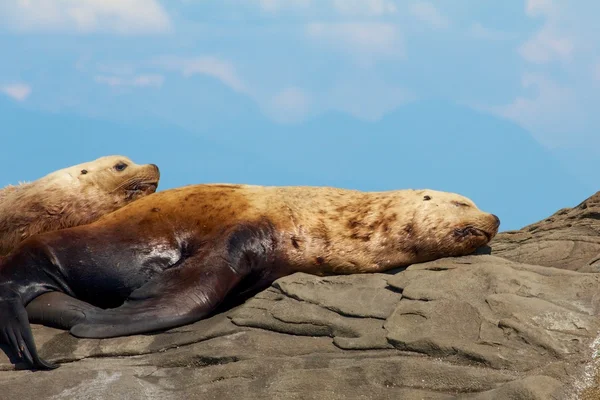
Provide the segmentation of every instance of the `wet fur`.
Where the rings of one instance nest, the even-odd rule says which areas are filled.
[[[0,189],[0,256],[7,254],[21,241],[35,234],[72,227],[92,222],[104,215],[116,210],[132,201],[155,191],[156,185],[143,190],[131,190],[136,184],[152,182],[158,185],[159,173],[155,165],[137,165],[124,156],[107,156],[95,160],[56,171],[33,182],[25,183]],[[114,164],[120,161],[127,163],[127,168],[122,172],[110,171]],[[82,170],[87,171],[82,176]]]

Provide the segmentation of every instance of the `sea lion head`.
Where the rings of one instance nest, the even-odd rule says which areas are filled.
[[[496,215],[482,211],[468,198],[454,193],[425,190],[418,194],[415,219],[419,241],[425,244],[428,252],[442,253],[448,256],[459,256],[473,253],[476,249],[485,245],[497,234],[500,223],[499,219]]]
[[[128,203],[141,197],[155,192],[157,188],[160,177],[160,173],[158,167],[154,164],[148,164],[138,165],[128,158],[123,156],[114,155],[99,158],[93,161],[67,168],[65,172],[78,181],[80,185],[84,186],[96,187],[108,194],[114,195],[116,199],[121,199],[123,203]]]
[[[53,172],[35,181],[7,187],[0,190],[0,254],[7,254],[19,242],[34,234],[76,226],[93,222],[102,216],[112,212],[140,198],[156,191],[160,175],[158,167],[153,164],[138,165],[125,156],[106,156],[98,159],[69,167]]]
[[[45,187],[64,188],[59,190],[66,193],[77,193],[65,188],[70,187],[77,188],[81,199],[87,198],[93,203],[101,204],[100,208],[107,208],[104,212],[115,210],[137,199],[156,191],[160,177],[159,168],[154,164],[148,164],[138,165],[128,158],[120,155],[111,155],[56,171],[41,179]],[[99,201],[92,201],[96,197]]]

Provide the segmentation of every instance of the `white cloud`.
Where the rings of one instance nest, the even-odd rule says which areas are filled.
[[[516,122],[523,127],[529,130],[543,143],[551,147],[564,145],[570,142],[573,138],[564,134],[570,132],[576,132],[586,125],[586,119],[585,111],[578,103],[576,90],[562,85],[544,76],[531,74],[525,74],[522,79],[523,88],[535,91],[532,96],[519,96],[511,103],[504,106],[489,108],[488,110]]]
[[[545,26],[519,48],[519,52],[523,58],[530,62],[540,64],[549,62],[555,60],[561,60],[566,61],[570,59],[574,48],[573,42],[568,38],[561,35],[549,26]]]
[[[339,13],[349,15],[363,15],[377,16],[396,13],[397,9],[393,1],[385,0],[333,0],[333,6]]]
[[[516,38],[516,35],[512,33],[488,28],[477,22],[472,25],[469,30],[469,34],[474,38],[484,40],[497,41],[508,40]]]
[[[352,82],[345,79],[341,80],[333,85],[323,96],[325,99],[324,108],[338,110],[364,120],[375,121],[404,104],[415,99],[415,96],[409,91],[394,84],[379,76],[366,73],[352,77]]]
[[[267,111],[274,119],[283,122],[295,122],[301,120],[309,112],[310,100],[308,94],[302,89],[295,87],[288,87],[275,95],[271,100]]]
[[[449,26],[449,22],[448,18],[441,14],[439,10],[432,4],[426,1],[420,1],[415,3],[411,6],[410,11],[415,17],[434,28],[439,29],[445,28]]]
[[[169,17],[158,1],[154,0],[5,0],[0,7],[0,19],[8,26],[16,31],[27,32],[70,32],[87,33],[98,32],[124,34],[138,34],[161,33],[169,30],[171,26]]]
[[[112,87],[161,87],[164,81],[164,77],[162,75],[154,74],[142,74],[137,76],[129,77],[98,75],[93,78],[98,83],[105,84]]]
[[[346,15],[371,16],[380,16],[394,13],[398,10],[393,0],[257,0],[261,10],[271,13],[279,12],[285,9],[321,11],[326,7],[339,14]]]
[[[402,55],[404,52],[404,46],[396,26],[388,23],[365,23],[354,22],[350,23],[312,23],[307,26],[306,32],[309,37],[333,46],[339,47],[351,53],[359,53],[365,55]]]
[[[545,17],[545,22],[541,29],[519,47],[519,52],[522,57],[529,62],[539,64],[547,63],[555,60],[564,61],[570,61],[575,46],[573,40],[561,25],[562,20],[570,18],[567,15],[559,10],[558,5],[551,0],[527,0],[525,6],[525,13],[532,18],[539,17]]]
[[[163,57],[156,61],[156,64],[166,68],[180,71],[186,78],[198,74],[210,76],[217,79],[237,92],[247,93],[248,89],[243,81],[238,75],[234,66],[229,62],[213,56],[199,56],[201,57],[189,58]]]
[[[164,77],[162,75],[154,74],[148,74],[144,75],[139,75],[133,78],[133,86],[140,86],[144,87],[148,86],[161,87],[164,81]]]
[[[498,113],[517,122],[537,136],[540,141],[550,146],[560,146],[587,145],[587,140],[598,141],[595,131],[600,121],[595,105],[600,101],[598,86],[594,80],[600,47],[596,39],[598,31],[597,16],[600,9],[600,2],[589,2],[583,7],[573,2],[561,2],[553,0],[527,0],[523,11],[528,17],[541,20],[541,27],[519,46],[520,56],[531,65],[527,65],[525,71],[538,71],[543,67],[547,75],[524,73],[523,78],[523,93],[516,96],[510,104],[494,108]]]
[[[0,92],[1,92],[17,101],[24,101],[30,94],[32,90],[31,86],[27,84],[16,83],[5,85],[0,87]]]
[[[526,0],[525,4],[525,8],[526,14],[533,17],[543,15],[549,16],[555,14],[557,10],[555,5],[552,0]]]
[[[96,65],[96,69],[100,72],[104,74],[117,75],[131,75],[135,74],[136,70],[136,64],[128,62],[123,63],[112,63],[104,63]]]
[[[259,4],[261,8],[265,11],[270,12],[275,12],[279,11],[285,7],[301,7],[305,8],[311,5],[311,0],[259,0]]]

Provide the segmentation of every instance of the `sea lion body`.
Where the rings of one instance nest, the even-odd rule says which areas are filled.
[[[468,254],[489,241],[497,232],[499,221],[496,216],[480,211],[470,200],[455,194],[427,190],[417,191],[363,192],[329,188],[293,187],[269,187],[242,185],[194,185],[153,194],[103,217],[91,224],[34,236],[24,242],[4,260],[0,268],[0,283],[7,276],[13,276],[13,280],[0,285],[0,329],[18,331],[23,339],[10,342],[18,349],[23,347],[22,355],[40,368],[49,366],[36,355],[24,306],[46,292],[60,292],[69,296],[60,295],[50,302],[50,309],[37,300],[28,305],[29,317],[59,325],[79,337],[113,337],[170,328],[199,320],[215,309],[225,298],[266,286],[279,277],[299,271],[320,275],[376,272],[442,257]]]
[[[157,165],[152,164],[138,165],[125,156],[105,156],[92,161],[76,165],[53,172],[35,181],[7,187],[0,189],[0,256],[8,254],[19,242],[35,234],[72,227],[92,222],[104,215],[116,210],[133,201],[156,191],[160,175]]]

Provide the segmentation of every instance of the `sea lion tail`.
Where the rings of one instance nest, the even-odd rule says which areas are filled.
[[[26,310],[20,298],[16,296],[6,299],[0,299],[0,338],[3,342],[8,344],[16,354],[33,368],[43,370],[56,369],[58,365],[46,361],[38,355],[37,350],[31,329]]]

